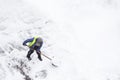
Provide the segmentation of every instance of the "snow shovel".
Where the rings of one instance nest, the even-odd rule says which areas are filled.
[[[51,58],[42,53],[40,54],[42,55],[51,61],[52,65],[52,66],[57,67],[59,67],[57,65],[53,63]]]

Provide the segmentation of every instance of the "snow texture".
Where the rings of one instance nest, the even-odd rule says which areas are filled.
[[[120,80],[120,41],[120,22],[119,24],[120,18],[120,0],[0,0],[0,58],[0,80]],[[23,41],[34,36],[40,36],[43,38],[44,42],[43,46],[41,50],[43,54],[47,55],[48,57],[52,58],[52,62],[59,66],[57,68],[51,65],[51,61],[42,55],[43,61],[39,61],[35,52],[31,55],[32,59],[30,62],[26,57],[29,48],[22,45]]]

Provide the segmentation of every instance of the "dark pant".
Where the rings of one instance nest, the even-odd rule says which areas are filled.
[[[41,46],[37,47],[39,46],[34,46],[34,48],[30,48],[30,50],[28,52],[27,57],[30,61],[32,59],[30,57],[31,55],[34,51],[35,50],[38,56],[38,59],[42,61],[41,55],[41,51],[37,49],[40,47],[41,49]]]

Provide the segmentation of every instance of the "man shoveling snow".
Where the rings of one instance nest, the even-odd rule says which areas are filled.
[[[25,46],[28,46],[29,48],[29,49],[28,53],[26,57],[29,59],[27,60],[31,60],[31,56],[30,58],[31,55],[34,51],[35,50],[38,56],[38,58],[41,62],[42,60],[41,55],[41,51],[40,50],[43,44],[43,39],[40,37],[35,37],[28,39],[23,42],[24,47]]]

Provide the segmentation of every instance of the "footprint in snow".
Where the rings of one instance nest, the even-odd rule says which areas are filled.
[[[38,72],[37,72],[35,76],[35,78],[38,78],[43,79],[47,77],[47,70],[42,70]]]

